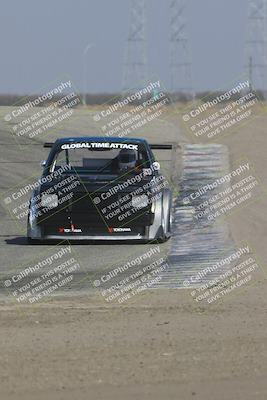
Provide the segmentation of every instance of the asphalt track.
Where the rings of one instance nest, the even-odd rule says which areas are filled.
[[[84,294],[96,289],[93,284],[98,277],[132,259],[144,254],[150,249],[160,248],[160,254],[169,261],[169,268],[163,273],[161,283],[152,287],[183,288],[183,282],[187,277],[213,262],[222,254],[232,250],[233,246],[227,226],[221,222],[211,223],[196,222],[192,223],[192,206],[180,204],[179,199],[175,199],[174,210],[173,238],[165,244],[120,244],[108,243],[86,244],[71,244],[72,248],[79,265],[78,269],[74,272],[72,281],[52,294]],[[51,254],[68,244],[59,244],[56,248],[52,245],[28,245],[26,241],[26,218],[17,220],[5,203],[6,196],[10,194],[14,188],[20,188],[27,182],[39,178],[41,173],[40,161],[46,158],[47,150],[42,147],[43,141],[52,141],[59,137],[91,135],[99,136],[99,127],[93,117],[93,113],[85,110],[76,110],[73,116],[62,124],[51,129],[49,136],[30,139],[23,137],[18,143],[11,132],[11,125],[1,119],[0,128],[1,176],[0,180],[1,202],[0,208],[1,224],[0,234],[1,242],[0,291],[1,296],[7,296],[14,301],[12,290],[15,286],[6,287],[6,281],[27,267],[47,258]],[[175,119],[164,115],[163,119],[154,121],[142,129],[142,133],[136,132],[136,136],[142,136],[154,143],[163,143],[170,142],[180,144],[183,152],[177,152],[175,171],[172,166],[173,155],[169,153],[156,154],[168,176],[173,176],[174,189],[180,187],[180,197],[185,196],[188,185],[192,185],[196,188],[200,187],[206,182],[223,175],[228,169],[228,158],[227,149],[222,146],[214,146],[188,145],[188,140],[180,131]],[[147,261],[143,261],[134,268],[133,272],[147,265]],[[42,273],[48,272],[50,267],[42,267]],[[1,108],[1,117],[6,113],[7,108]],[[29,283],[29,277],[26,278],[24,284]],[[30,279],[39,274],[31,274]]]

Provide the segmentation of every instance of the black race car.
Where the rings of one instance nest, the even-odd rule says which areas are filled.
[[[28,242],[38,242],[50,240],[129,240],[148,241],[157,240],[161,242],[168,240],[171,233],[171,221],[172,193],[167,181],[161,173],[159,164],[152,153],[152,149],[172,149],[172,145],[149,145],[145,139],[130,139],[99,137],[75,137],[59,139],[54,143],[46,143],[44,147],[52,147],[47,160],[43,165],[44,169],[38,188],[34,190],[30,200],[27,231]]]

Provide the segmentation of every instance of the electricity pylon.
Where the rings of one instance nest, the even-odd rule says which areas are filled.
[[[123,91],[125,92],[134,91],[143,87],[145,82],[147,81],[147,49],[146,26],[146,0],[131,0],[130,23],[129,35],[128,36],[126,58],[124,63],[123,80]]]
[[[267,98],[267,37],[267,0],[248,0],[248,24],[246,44],[246,62],[245,66],[247,75],[249,77],[251,89],[262,92],[265,99]]]
[[[186,12],[186,0],[171,0],[170,4],[171,20],[170,26],[171,30],[170,41],[170,57],[171,91],[176,98],[183,97],[187,99],[194,99],[195,95],[193,88],[192,77],[192,63],[189,46],[189,41],[187,35],[187,28],[185,10]]]

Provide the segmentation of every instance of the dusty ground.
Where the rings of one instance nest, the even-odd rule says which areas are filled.
[[[266,399],[267,394],[266,381],[267,360],[266,355],[266,285],[258,282],[256,287],[249,287],[237,296],[231,296],[223,303],[205,308],[199,306],[191,300],[187,291],[155,291],[144,294],[132,303],[118,307],[110,307],[96,296],[58,300],[32,307],[20,307],[2,304],[1,309],[1,399],[70,399],[74,397],[81,399],[137,399],[188,399],[192,398],[209,400],[218,399]]]
[[[159,399],[252,400],[263,400],[267,398],[266,371],[267,367],[266,336],[266,283],[263,272],[261,280],[223,299],[220,303],[204,308],[193,301],[187,290],[153,290],[136,297],[133,301],[121,306],[108,305],[97,293],[87,296],[56,298],[34,306],[18,306],[8,299],[1,302],[0,313],[0,380],[1,396],[4,400],[15,399],[84,399]],[[238,132],[219,141],[229,146],[232,159],[236,159],[245,154],[255,164],[258,174],[266,188],[267,178],[265,165],[266,133],[266,116],[258,118]],[[265,199],[261,199],[232,216],[229,221],[235,241],[249,240],[265,272],[266,248],[266,224]],[[13,250],[9,250],[4,256],[11,255]]]

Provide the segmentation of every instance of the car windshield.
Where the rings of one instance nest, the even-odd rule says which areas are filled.
[[[74,172],[78,174],[85,174],[101,176],[111,176],[125,174],[136,174],[143,168],[149,168],[147,153],[144,146],[131,146],[134,148],[125,148],[120,148],[81,148],[62,148],[55,156],[50,167],[50,172],[54,172],[58,169],[66,166],[70,166],[69,173]]]

